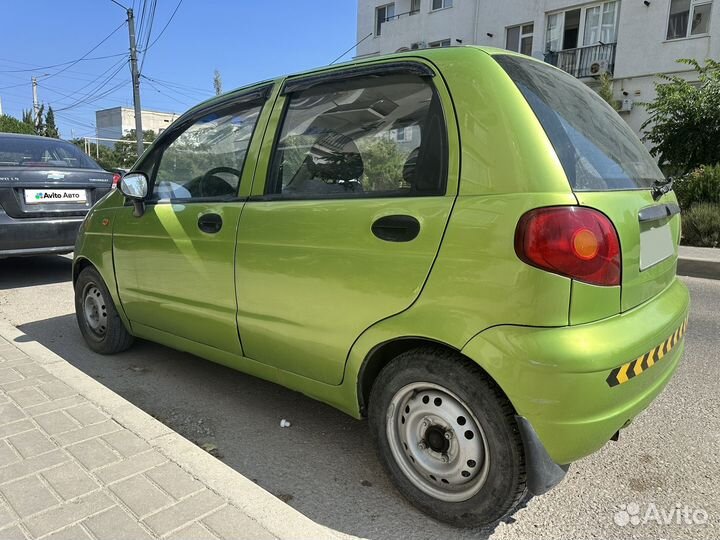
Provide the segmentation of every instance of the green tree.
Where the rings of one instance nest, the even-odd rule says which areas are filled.
[[[614,97],[613,92],[613,80],[608,73],[604,73],[599,77],[600,85],[598,93],[613,109],[617,110],[619,109],[618,102]]]
[[[661,75],[661,81],[655,84],[657,96],[655,100],[646,106],[650,116],[642,126],[645,140],[652,143],[651,153],[659,158],[659,162],[675,174],[683,174],[701,165],[718,163],[720,159],[720,62],[708,59],[704,66],[692,59],[684,59],[677,61],[691,66],[698,77],[698,82],[691,82],[680,76]]]
[[[215,94],[218,95],[222,94],[222,78],[220,73],[218,69],[215,69],[214,72],[213,83]]]
[[[10,133],[31,134],[29,135],[35,134],[33,126],[8,115],[2,114],[4,115],[0,115],[0,132]]]
[[[121,168],[130,168],[138,158],[135,141],[136,141],[135,131],[134,129],[121,138],[124,140],[130,142],[116,142],[114,148],[117,163],[116,167]],[[146,142],[151,142],[155,140],[156,136],[155,132],[152,130],[143,130],[143,140]]]
[[[58,129],[56,125],[55,120],[54,113],[51,106],[49,106],[48,111],[45,118],[45,124],[44,135],[47,137],[56,138],[60,138]]]
[[[398,144],[386,137],[373,137],[365,141],[357,141],[362,156],[364,169],[364,186],[366,191],[385,190],[393,190],[402,187],[404,183],[403,176],[403,167],[407,158],[407,154],[402,152]]]

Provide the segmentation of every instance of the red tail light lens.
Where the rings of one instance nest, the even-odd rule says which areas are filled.
[[[116,173],[114,175],[113,173],[112,184],[112,189],[115,189],[118,185],[121,179],[121,175]]]
[[[515,236],[515,250],[519,258],[532,266],[588,283],[605,286],[615,286],[621,283],[621,259],[619,239],[612,222],[602,213],[589,208],[573,206],[550,207],[533,210],[523,215],[518,224]]]

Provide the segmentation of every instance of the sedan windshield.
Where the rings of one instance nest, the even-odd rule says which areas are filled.
[[[61,140],[24,137],[0,137],[0,167],[36,167],[69,168],[101,169],[101,167],[74,145]]]

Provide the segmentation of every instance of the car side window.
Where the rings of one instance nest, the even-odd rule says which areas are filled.
[[[162,152],[155,173],[152,199],[157,200],[178,199],[182,200],[233,196],[237,194],[247,150],[262,106],[258,104],[246,105],[240,109],[208,114],[198,119],[169,144]]]
[[[326,83],[290,94],[280,132],[274,151],[266,193],[284,198],[324,198],[444,195],[447,173],[447,155],[446,128],[438,95],[429,78],[406,74],[388,75],[358,77]]]

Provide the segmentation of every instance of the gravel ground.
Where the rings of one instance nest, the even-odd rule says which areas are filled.
[[[83,371],[198,444],[314,520],[342,532],[377,539],[487,538],[500,539],[533,538],[720,538],[720,500],[718,484],[720,477],[720,393],[717,386],[720,379],[720,281],[683,278],[690,288],[693,301],[685,358],[672,382],[660,398],[623,433],[619,441],[574,465],[563,483],[545,496],[533,499],[508,522],[487,531],[459,530],[439,524],[413,509],[397,494],[376,461],[366,425],[301,395],[183,353],[147,342],[138,342],[130,351],[113,357],[98,356],[85,347],[74,318],[69,260],[66,256],[0,260],[0,315]],[[695,515],[695,523],[683,523],[683,510]],[[293,422],[289,429],[279,428],[283,417]],[[681,524],[676,522],[678,504]]]

